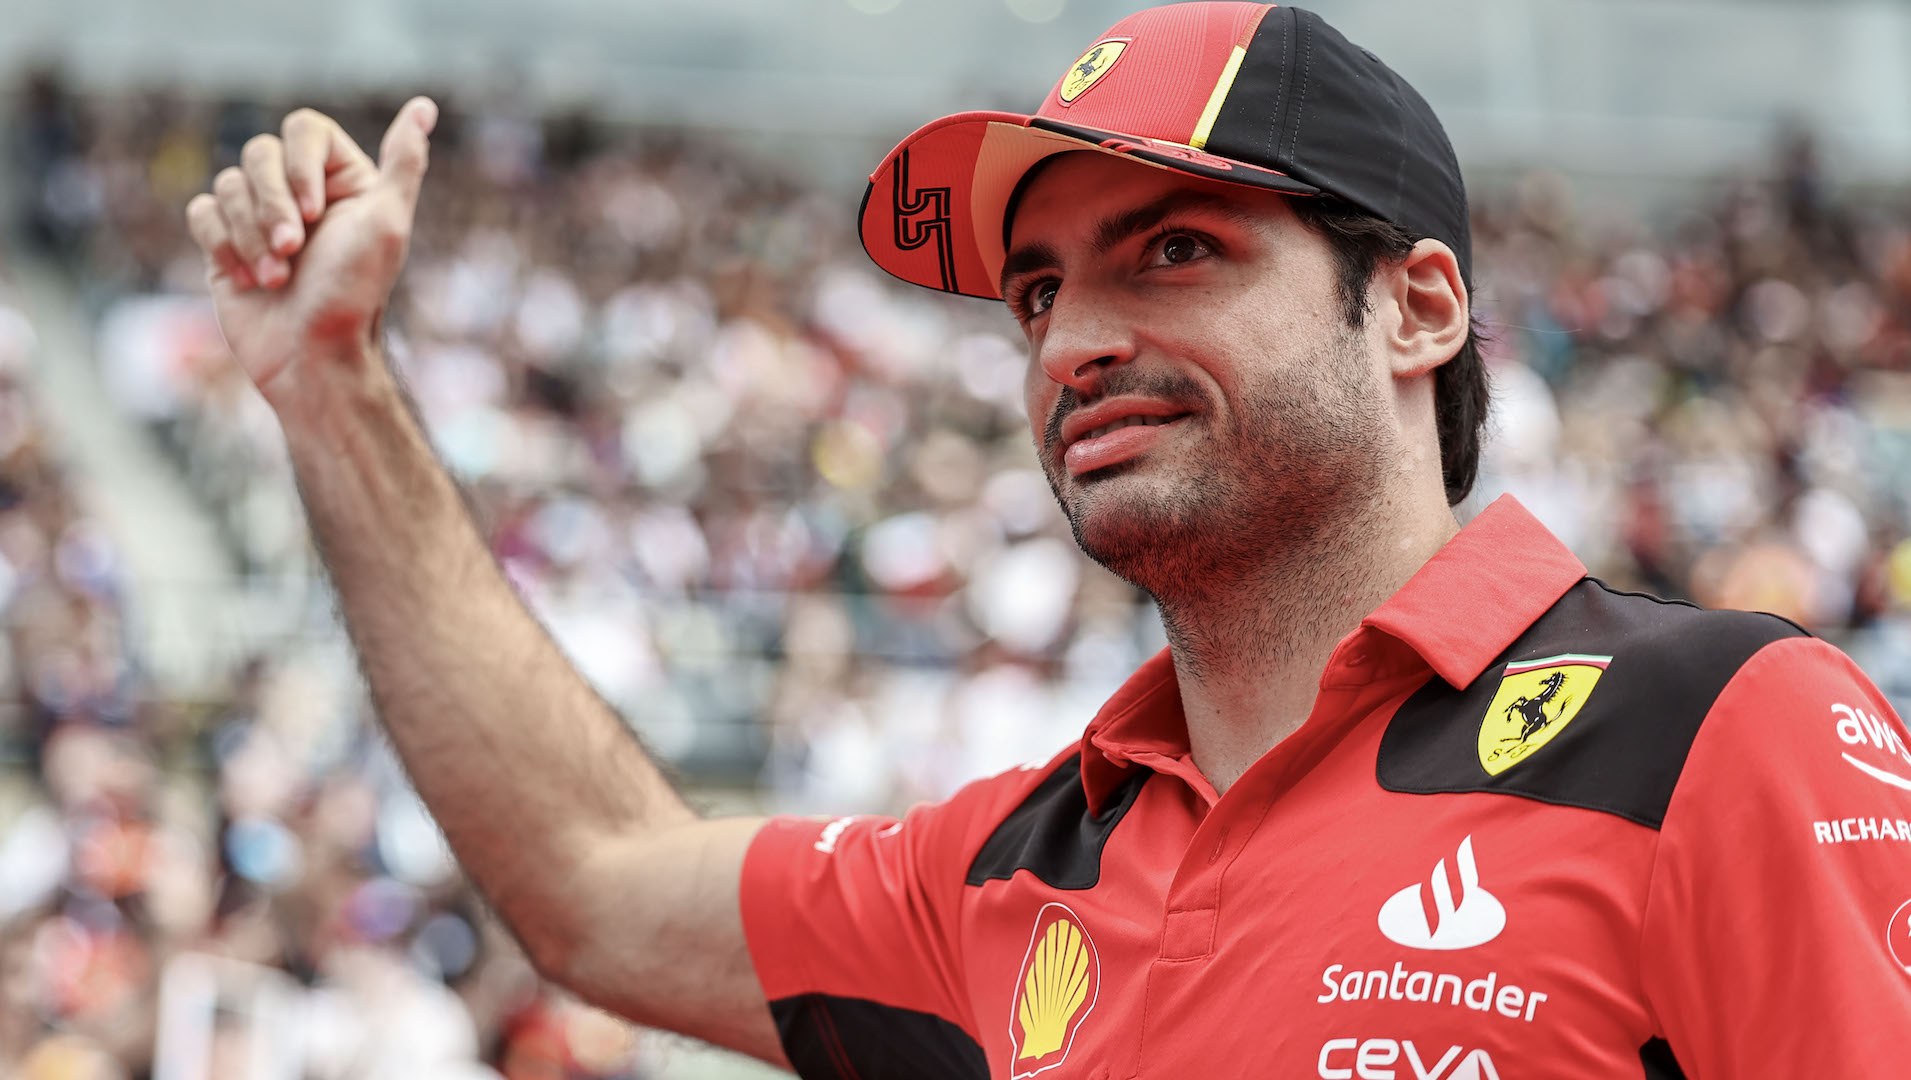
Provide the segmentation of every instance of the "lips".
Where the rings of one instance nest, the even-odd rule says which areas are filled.
[[[1131,415],[1089,431],[1080,436],[1082,440],[1092,440],[1127,426],[1158,426],[1172,421],[1171,417]]]
[[[1186,411],[1163,401],[1129,397],[1117,397],[1074,412],[1062,425],[1063,461],[1071,475],[1076,476],[1135,458],[1154,446],[1172,426],[1188,415]]]

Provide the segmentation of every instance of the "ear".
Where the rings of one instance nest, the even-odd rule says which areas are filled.
[[[1397,311],[1397,320],[1389,320],[1387,343],[1393,377],[1409,378],[1425,374],[1452,358],[1463,346],[1470,330],[1470,300],[1453,251],[1442,241],[1429,238],[1418,241],[1405,259],[1377,278],[1376,284],[1384,283],[1387,293],[1383,300]]]

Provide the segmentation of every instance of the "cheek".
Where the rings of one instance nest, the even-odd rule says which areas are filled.
[[[1044,428],[1054,405],[1059,388],[1048,379],[1037,364],[1030,363],[1025,375],[1024,392],[1025,407],[1032,436],[1039,449],[1043,439]]]
[[[1342,328],[1336,308],[1275,289],[1263,289],[1215,290],[1198,307],[1205,317],[1192,323],[1183,315],[1176,328],[1182,332],[1172,348],[1180,354],[1196,359],[1223,396],[1230,397],[1269,383],[1317,377],[1320,360],[1341,345]]]

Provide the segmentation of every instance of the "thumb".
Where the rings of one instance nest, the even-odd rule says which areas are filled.
[[[405,197],[408,206],[414,205],[428,164],[428,136],[435,126],[439,114],[437,105],[429,97],[419,96],[411,99],[402,107],[382,139],[379,154],[379,170],[388,181],[396,184]]]

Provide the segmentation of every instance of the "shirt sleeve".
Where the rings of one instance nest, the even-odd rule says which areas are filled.
[[[1748,660],[1715,703],[1695,742],[1663,823],[1644,919],[1641,968],[1644,990],[1684,1075],[1700,1078],[1893,1077],[1904,1075],[1911,1008],[1911,745],[1905,726],[1878,689],[1845,654],[1816,638],[1798,637],[1772,643]]]
[[[969,864],[994,825],[1047,769],[1011,773],[970,785],[946,803],[918,806],[901,819],[861,816],[825,820],[797,817],[774,817],[761,829],[745,857],[740,902],[748,947],[791,1064],[805,1080],[878,1080],[885,1077],[983,1078],[989,1071],[964,987],[959,911]]]

